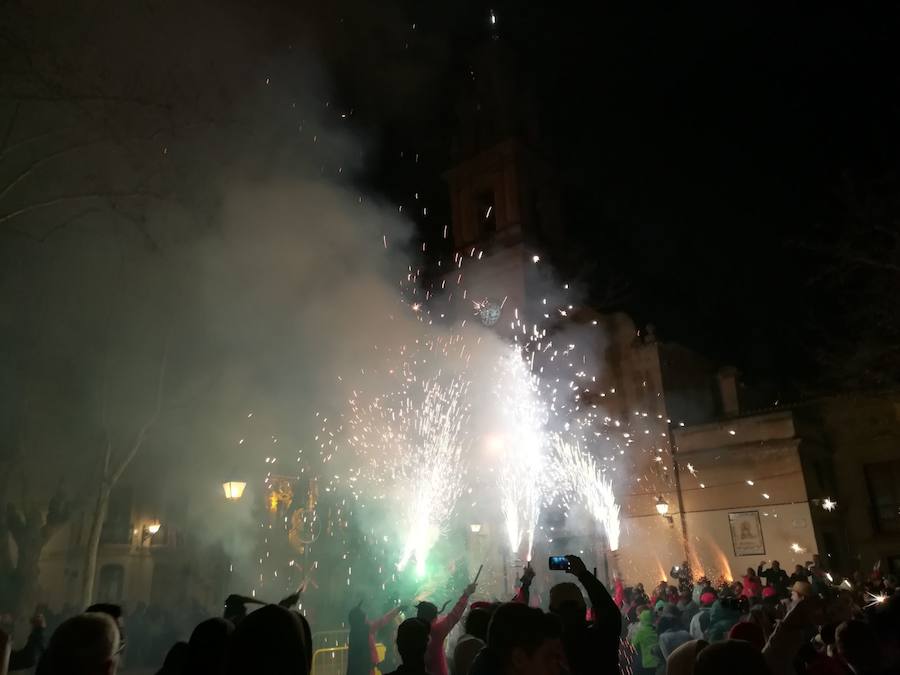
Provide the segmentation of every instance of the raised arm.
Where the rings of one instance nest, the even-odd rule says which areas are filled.
[[[614,632],[617,636],[621,630],[621,613],[606,589],[600,581],[591,573],[587,569],[583,562],[578,556],[571,555],[567,557],[570,564],[569,573],[575,575],[586,591],[593,610],[595,623],[603,628]]]
[[[475,591],[476,587],[476,583],[471,583],[466,588],[461,596],[449,613],[435,620],[432,625],[432,635],[437,631],[442,631],[444,635],[449,634],[462,617],[468,605],[469,598]]]
[[[370,631],[376,632],[380,630],[390,623],[402,610],[402,606],[397,606],[385,614],[381,617],[370,622]]]

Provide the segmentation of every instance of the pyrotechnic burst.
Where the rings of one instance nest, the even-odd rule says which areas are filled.
[[[594,456],[583,451],[577,443],[571,443],[557,436],[555,440],[555,458],[561,486],[565,486],[569,500],[577,500],[603,528],[607,537],[610,551],[618,550],[620,531],[619,506],[616,502],[611,483],[604,477],[602,469]]]
[[[834,511],[837,506],[837,502],[833,500],[829,497],[826,497],[822,502],[822,508],[828,512]]]
[[[500,412],[507,439],[499,481],[501,505],[508,542],[513,553],[517,553],[523,541],[527,544],[526,559],[530,561],[534,540],[534,533],[538,520],[543,497],[542,480],[544,476],[548,413],[547,407],[541,398],[538,378],[531,372],[522,357],[518,347],[512,347],[498,362],[499,377],[495,392],[500,404]]]
[[[355,482],[359,493],[369,491],[388,495],[399,512],[405,539],[397,567],[403,570],[410,561],[415,560],[417,573],[423,576],[428,555],[453,513],[462,488],[465,471],[463,461],[466,439],[464,431],[468,413],[464,400],[467,384],[459,379],[452,379],[447,385],[438,380],[409,380],[400,392],[375,399],[364,407],[355,398],[352,403],[351,432],[348,439],[371,471],[361,471]]]

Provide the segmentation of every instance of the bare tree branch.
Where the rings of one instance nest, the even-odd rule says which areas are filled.
[[[128,466],[143,446],[150,430],[157,422],[161,412],[169,348],[168,338],[161,362],[157,382],[156,401],[154,410],[138,433],[129,451],[122,459],[110,477],[110,484],[115,485]]]

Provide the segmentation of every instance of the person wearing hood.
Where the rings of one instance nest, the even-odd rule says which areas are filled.
[[[365,611],[361,607],[361,603],[349,611],[348,619],[349,629],[347,660],[348,658],[347,675],[371,675],[379,662],[375,639],[375,634],[397,616],[402,610],[401,606],[396,607],[374,621],[368,621]]]
[[[477,584],[473,582],[466,587],[457,602],[448,614],[441,617],[435,604],[428,602],[420,602],[417,606],[417,618],[426,622],[430,627],[430,636],[425,658],[426,668],[430,675],[448,675],[448,666],[444,648],[445,639],[460,620],[468,605],[469,598],[476,590]]]
[[[698,640],[705,640],[710,624],[711,609],[717,598],[716,594],[710,590],[701,595],[700,600],[700,609],[691,620],[689,630],[692,637]]]
[[[713,604],[710,614],[710,624],[707,633],[707,638],[710,643],[714,643],[722,641],[726,639],[731,628],[739,621],[741,614],[733,599],[726,599],[724,600],[716,600]]]
[[[661,654],[664,659],[668,659],[669,655],[676,649],[683,644],[691,640],[691,636],[689,632],[683,629],[678,618],[671,615],[665,615],[660,618],[656,627],[658,636],[659,649]]]
[[[639,627],[632,640],[637,656],[634,669],[636,675],[655,673],[661,662],[658,656],[659,638],[653,622],[654,614],[648,610],[644,610],[639,617]]]
[[[580,588],[575,584],[570,582],[558,583],[550,589],[549,612],[561,620],[563,628],[562,639],[571,675],[580,675],[601,672],[616,672],[619,661],[619,643],[622,627],[622,616],[606,589],[598,579],[588,571],[583,561],[578,556],[568,555],[569,565],[567,572],[575,576],[586,591],[591,604],[592,620],[587,620],[587,607]]]

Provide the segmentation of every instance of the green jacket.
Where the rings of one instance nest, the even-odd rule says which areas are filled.
[[[658,645],[658,635],[656,629],[653,624],[653,613],[649,610],[644,610],[639,617],[640,628],[636,631],[632,642],[640,657],[642,668],[656,668],[660,665],[660,661],[655,650]]]

